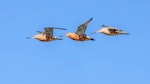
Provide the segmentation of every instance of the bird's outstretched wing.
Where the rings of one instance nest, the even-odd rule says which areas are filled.
[[[92,18],[86,22],[85,23],[80,25],[77,30],[76,33],[76,34],[81,35],[85,35],[85,32],[88,25],[92,20],[94,18]]]
[[[36,32],[40,33],[44,33],[41,31],[36,31]]]
[[[44,30],[45,28],[45,32],[43,32],[47,35],[45,36],[53,36],[53,29],[56,29],[67,30],[63,28],[51,27],[45,27]]]

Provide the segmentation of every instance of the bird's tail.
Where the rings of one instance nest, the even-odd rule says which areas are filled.
[[[116,31],[120,34],[123,34],[128,35],[130,34],[122,30],[118,30],[120,31]]]

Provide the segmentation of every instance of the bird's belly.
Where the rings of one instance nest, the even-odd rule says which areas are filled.
[[[42,34],[38,34],[40,35],[36,35],[34,36],[37,40],[45,42],[48,41],[46,37],[46,35]]]
[[[75,40],[79,40],[79,35],[75,34],[73,34],[69,36],[71,39]]]
[[[42,41],[46,41],[48,40],[44,37],[40,37],[42,38],[35,38],[38,40]]]
[[[71,38],[74,40],[80,41],[84,41],[88,39],[87,38],[86,36],[75,35]]]
[[[102,33],[109,35],[110,35],[110,32],[107,30],[106,30]]]

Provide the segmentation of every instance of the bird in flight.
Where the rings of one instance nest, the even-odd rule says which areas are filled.
[[[99,33],[99,32],[104,34],[107,35],[111,36],[120,35],[128,34],[128,33],[124,31],[117,28],[112,27],[110,26],[102,25],[102,28],[96,32],[94,33]]]
[[[53,31],[54,29],[67,30],[63,28],[47,27],[43,29],[46,30],[44,32],[38,31],[36,32],[40,33],[31,37],[34,38],[40,41],[44,42],[48,42],[56,40],[63,40],[60,38],[56,38],[58,37],[53,36]]]
[[[77,31],[73,33],[67,33],[66,36],[73,40],[80,41],[93,40],[94,40],[94,39],[90,37],[85,34],[86,30],[86,29],[88,25],[92,20],[94,18],[90,18],[88,21],[83,24],[82,24],[79,26],[78,27]]]

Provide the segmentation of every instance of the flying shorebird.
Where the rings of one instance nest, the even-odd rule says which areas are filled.
[[[94,18],[92,18],[89,20],[83,24],[82,24],[79,26],[78,27],[77,31],[74,33],[67,33],[66,36],[73,40],[80,41],[93,40],[94,40],[94,39],[86,35],[85,32],[88,25],[92,20]]]
[[[44,32],[38,31],[36,32],[40,33],[31,37],[34,38],[38,40],[43,42],[47,42],[57,40],[63,40],[60,38],[56,38],[58,37],[53,36],[53,30],[56,29],[67,30],[63,28],[61,28],[48,27],[44,28],[45,31]]]
[[[115,35],[119,35],[128,34],[128,33],[124,31],[117,28],[112,27],[110,26],[102,25],[102,28],[96,32],[94,33],[99,33],[100,32],[106,35],[114,36]]]

